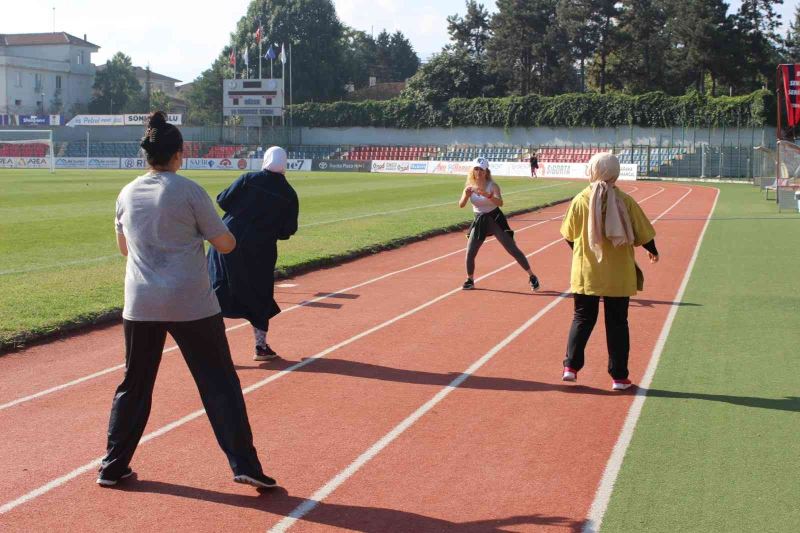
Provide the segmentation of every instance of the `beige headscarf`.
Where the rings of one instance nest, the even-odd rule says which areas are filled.
[[[627,208],[622,200],[616,193],[615,183],[620,174],[620,167],[619,160],[612,153],[596,153],[589,161],[587,171],[589,175],[591,184],[591,193],[589,203],[589,223],[588,230],[589,246],[597,258],[598,262],[602,262],[603,256],[603,237],[607,238],[616,247],[633,244],[634,236],[631,221]],[[602,212],[605,204],[605,214]]]

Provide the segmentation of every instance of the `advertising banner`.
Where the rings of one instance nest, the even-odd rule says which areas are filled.
[[[123,125],[139,125],[144,126],[147,122],[149,114],[127,114],[123,116]],[[182,125],[182,114],[167,114],[167,122],[176,125]]]
[[[105,169],[120,169],[120,158],[111,158],[91,157],[87,159],[86,157],[57,157],[55,161],[56,168],[85,168],[96,169],[100,168]]]
[[[312,163],[312,170],[317,171],[342,172],[371,172],[372,161],[367,161],[361,160],[357,161],[343,160],[318,160],[314,159]]]
[[[141,158],[121,158],[120,163],[120,168],[125,169],[133,169],[142,170],[147,168],[147,163],[145,159]],[[184,163],[185,166],[185,160]]]
[[[13,124],[12,117],[12,115],[4,114],[0,114],[0,126],[9,126]]]
[[[379,173],[391,173],[414,174],[424,174],[428,172],[428,161],[392,161],[378,160],[371,162],[371,171]]]
[[[123,115],[76,115],[66,124],[68,127],[85,126],[120,126],[124,125],[124,119]]]
[[[785,97],[786,107],[787,123],[790,128],[800,124],[800,64],[783,64],[779,66],[782,79],[782,86]]]
[[[17,120],[17,124],[21,126],[39,126],[58,125],[58,123],[54,124],[51,119],[51,115],[16,115]],[[54,115],[54,117],[58,117],[58,115]]]
[[[47,158],[33,157],[0,157],[0,168],[24,168],[47,169],[49,168],[49,163]]]
[[[308,171],[312,170],[312,159],[287,159],[287,171]],[[255,171],[261,170],[263,162],[263,159],[250,159],[250,170]]]
[[[190,169],[221,170],[237,170],[244,171],[250,169],[250,164],[248,160],[244,158],[189,158],[184,160],[184,165],[182,168]]]

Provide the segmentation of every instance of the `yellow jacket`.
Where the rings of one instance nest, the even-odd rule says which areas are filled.
[[[598,262],[588,243],[589,203],[592,188],[588,187],[573,198],[561,227],[561,234],[565,239],[574,243],[571,273],[571,291],[578,294],[615,297],[634,296],[637,291],[637,284],[634,257],[634,246],[640,246],[652,240],[655,236],[655,231],[651,223],[635,200],[617,188],[616,192],[627,207],[634,233],[634,245],[615,247],[605,237],[603,243],[603,262]]]

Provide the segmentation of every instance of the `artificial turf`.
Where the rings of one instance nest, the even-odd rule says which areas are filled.
[[[0,351],[33,336],[38,336],[113,314],[121,308],[123,295],[124,261],[116,249],[113,225],[115,199],[120,189],[138,174],[132,171],[62,170],[53,173],[31,170],[0,170]],[[278,269],[288,270],[319,264],[466,222],[472,217],[470,209],[458,209],[456,204],[465,178],[452,176],[309,172],[288,174],[300,198],[300,232],[289,241],[281,242]],[[530,208],[573,196],[585,184],[560,180],[497,178],[504,191],[506,212]],[[233,172],[209,171],[188,171],[184,174],[202,184],[213,198],[239,175]]]
[[[756,188],[744,185],[722,185],[718,205],[710,223],[683,300],[692,303],[679,308],[611,498],[601,531],[787,532],[800,530],[800,330],[797,322],[800,305],[800,217],[796,213],[778,215],[775,203],[766,202]]]

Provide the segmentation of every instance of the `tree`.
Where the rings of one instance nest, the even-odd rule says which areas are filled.
[[[187,96],[188,110],[186,119],[188,124],[201,125],[217,125],[221,123],[223,93],[223,79],[233,76],[232,68],[228,64],[228,55],[224,54],[215,60],[212,66],[195,79]]]
[[[355,89],[360,89],[368,86],[370,76],[377,76],[374,66],[377,52],[377,46],[375,40],[369,35],[362,31],[346,27],[344,31],[343,41],[344,55],[344,62],[343,67],[347,75],[346,77],[347,81],[353,84]]]
[[[764,85],[773,83],[775,65],[780,61],[780,51],[781,39],[777,32],[780,25],[780,15],[775,12],[774,6],[782,4],[784,0],[742,0],[741,7],[733,19],[736,31],[736,48],[740,58],[740,91],[747,92],[757,89]]]
[[[585,91],[586,85],[585,80],[586,62],[594,55],[599,39],[597,24],[588,23],[594,17],[592,0],[559,0],[556,9],[556,21],[564,31],[569,40],[572,54],[579,61],[580,85],[581,92]]]
[[[288,50],[290,42],[293,50],[289,59],[292,69],[292,87],[294,103],[315,100],[330,100],[343,96],[347,73],[343,67],[344,57],[344,28],[337,16],[331,0],[252,0],[245,15],[239,20],[235,31],[231,36],[231,44],[240,55],[247,45],[250,66],[257,71],[259,61],[255,33],[259,25],[263,25],[266,43],[285,44]],[[240,59],[237,68],[241,71],[242,63]],[[285,90],[289,91],[288,79]],[[224,52],[230,53],[230,46]],[[289,76],[288,66],[285,75]]]
[[[399,30],[390,36],[389,47],[389,54],[391,73],[391,81],[404,81],[416,73],[420,65],[420,61],[409,40]]]
[[[411,77],[401,97],[432,104],[438,104],[457,97],[470,98],[484,96],[493,96],[497,93],[491,78],[487,71],[485,62],[474,57],[463,48],[451,50],[444,50],[435,56],[427,63],[421,67],[415,75]]]
[[[472,57],[482,58],[486,50],[486,46],[490,37],[489,14],[483,4],[479,4],[474,0],[466,0],[466,15],[462,18],[457,14],[447,17],[449,35],[455,46],[465,49]]]
[[[634,94],[660,90],[672,92],[671,77],[667,76],[666,57],[670,47],[669,35],[665,29],[668,18],[667,5],[664,0],[624,0],[620,14],[618,32],[619,46],[611,61],[612,65],[610,74],[612,86]]]
[[[800,63],[800,4],[796,7],[794,20],[790,25],[785,42],[785,50],[784,52],[786,61],[793,63]]]
[[[150,108],[147,112],[151,111],[160,110],[169,113],[171,109],[172,102],[170,98],[167,94],[160,90],[156,90],[151,93],[150,100]]]
[[[134,74],[131,58],[121,52],[117,52],[106,64],[105,68],[96,73],[94,87],[95,94],[88,106],[91,113],[109,114],[131,112],[138,111],[131,108],[131,104],[136,104],[141,91],[141,87]]]
[[[533,92],[546,95],[557,94],[573,90],[577,85],[567,34],[556,22],[556,0],[497,0],[498,11],[492,18],[490,24],[492,35],[487,44],[487,55],[491,70],[515,94],[528,94]]]

